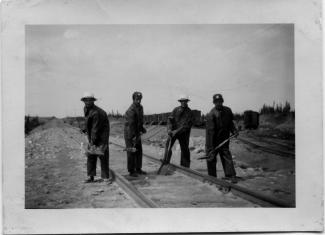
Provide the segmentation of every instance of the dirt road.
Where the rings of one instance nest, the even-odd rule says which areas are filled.
[[[81,150],[80,142],[86,142],[84,135],[75,128],[58,119],[54,119],[32,131],[26,138],[25,187],[25,208],[120,208],[137,207],[137,203],[114,182],[110,186],[101,181],[88,185],[83,182],[86,177],[86,158]],[[283,158],[269,153],[263,153],[236,140],[231,143],[231,148],[234,158],[237,175],[242,178],[239,182],[240,185],[289,202],[295,202],[295,174],[294,159]],[[154,172],[158,167],[144,159],[143,167],[149,173],[147,178],[133,181],[134,185],[145,193],[151,191],[151,199],[156,202],[162,207],[228,207],[232,205],[242,207],[254,207],[255,205],[240,200],[232,195],[225,196],[215,188],[190,181],[177,173],[173,175],[181,185],[173,185],[171,178],[157,176]],[[201,130],[195,130],[192,134],[190,143],[191,153],[191,168],[200,172],[206,174],[206,161],[198,161],[197,158],[204,155],[204,138]],[[165,127],[150,126],[147,136],[151,137],[144,141],[143,148],[145,153],[162,157],[165,132]],[[127,175],[126,166],[126,154],[119,149],[110,145],[110,167],[125,176]],[[122,126],[118,123],[113,123],[111,130],[111,140],[124,144],[122,136]],[[179,165],[180,159],[180,152],[179,145],[175,144],[173,151],[172,163]],[[218,169],[218,178],[223,177],[223,171],[219,160]],[[175,199],[175,189],[180,196]],[[100,175],[99,163],[97,169],[97,175]],[[173,193],[166,189],[173,188]],[[221,200],[215,200],[216,195]],[[201,193],[202,198],[196,197]]]
[[[295,200],[295,159],[290,157],[285,157],[270,153],[257,149],[234,138],[231,142],[230,147],[233,157],[237,174],[241,179],[238,184],[247,188],[258,191],[269,196],[275,197],[294,204]],[[205,130],[201,129],[193,128],[191,132],[190,144],[191,156],[191,168],[207,175],[207,168],[205,160],[197,160],[199,157],[204,156],[205,140]],[[145,153],[163,157],[164,148],[164,144],[166,140],[166,126],[147,126],[148,133],[143,136],[143,142],[147,144],[143,146]],[[279,140],[272,138],[255,138],[250,131],[240,133],[241,138],[250,140],[259,145],[275,149],[280,149],[288,151],[294,149],[294,145],[289,141]],[[180,164],[180,147],[177,141],[173,148],[173,156],[171,162],[178,165]],[[121,124],[115,123],[114,127],[114,136],[122,139]],[[218,178],[222,178],[224,175],[223,170],[218,156],[217,170]]]
[[[80,146],[74,139],[79,139],[80,142],[84,141],[81,134],[77,130],[56,119],[43,126],[41,126],[33,131],[30,135],[26,137],[26,145],[25,149],[26,153],[25,172],[25,208],[89,208],[137,207],[137,204],[115,183],[108,185],[102,182],[98,182],[91,184],[86,184],[82,182],[86,177],[86,157],[82,154]]]

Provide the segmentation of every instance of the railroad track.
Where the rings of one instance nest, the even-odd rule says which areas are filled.
[[[112,180],[116,182],[135,202],[140,206],[138,207],[149,208],[158,208],[159,206],[154,202],[143,194],[124,177],[111,169],[110,170],[110,174],[112,178]]]
[[[153,137],[162,132],[163,130],[163,129],[158,127],[161,127],[158,125],[155,127],[150,129],[145,135],[146,135],[144,139],[145,140],[143,141],[148,140]],[[152,132],[154,133],[149,133]],[[157,130],[158,129],[158,132]],[[153,131],[154,130],[156,131]]]
[[[160,207],[157,204],[147,197],[142,193],[134,186],[123,176],[116,172],[110,168],[109,170],[112,181],[116,182],[136,203],[139,207],[144,208],[156,208]],[[70,139],[76,143],[77,145],[81,146],[81,142],[72,137],[69,133],[67,133],[65,129],[62,129],[64,133],[68,136],[70,136]],[[73,127],[73,129],[80,131],[78,129]]]
[[[260,150],[265,152],[275,154],[283,157],[294,158],[295,158],[295,153],[294,151],[290,151],[280,150],[278,147],[277,149],[273,148],[266,147],[252,142],[239,136],[239,137],[236,138],[243,143],[252,147]],[[160,133],[162,130],[158,128],[159,126],[160,125],[158,125],[151,129],[150,129],[150,133],[151,131],[151,130],[155,130],[157,129],[159,130],[153,133],[152,134],[151,132],[149,136],[148,134],[144,140],[148,140],[153,137]],[[274,143],[272,144],[276,144],[282,147],[286,147],[287,146],[278,143]],[[266,143],[268,143],[267,141]]]
[[[290,151],[286,151],[278,149],[270,148],[263,146],[259,145],[248,140],[240,137],[237,137],[237,139],[245,144],[246,144],[252,147],[260,150],[265,152],[275,154],[283,157],[294,158],[295,158],[295,153]]]
[[[231,191],[235,195],[263,207],[292,207],[296,206],[286,202],[248,189],[210,176],[206,175],[194,170],[173,164],[169,164],[169,171],[175,170],[183,174],[196,179],[203,182],[207,182],[220,188],[226,191]],[[112,175],[115,182],[141,207],[152,208],[161,207],[147,197],[142,193],[125,177],[110,169]],[[142,155],[152,162],[153,162],[159,166],[161,164],[161,160],[154,157],[145,153]],[[121,150],[125,148],[123,145],[113,142],[110,139],[110,143],[120,148]],[[73,138],[70,138],[74,141],[79,145],[82,144]]]
[[[229,190],[231,190],[233,194],[240,197],[264,207],[292,207],[296,206],[282,200],[265,195],[231,183],[206,175],[194,170],[173,164],[170,163],[170,170],[175,170],[190,177],[197,179],[203,182],[208,182],[215,185],[223,188]],[[154,157],[150,155],[143,153],[144,157],[157,164],[161,164],[161,160]],[[111,141],[110,143],[123,149],[126,147],[122,145]]]

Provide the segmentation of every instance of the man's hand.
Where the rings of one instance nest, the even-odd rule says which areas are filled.
[[[210,151],[207,155],[208,158],[207,159],[208,162],[210,162],[214,160],[215,156],[215,151],[211,150],[213,151]]]
[[[240,133],[236,130],[233,134],[235,138],[237,138],[239,134]]]
[[[136,136],[132,138],[132,143],[133,141],[134,145],[139,142],[141,137],[140,136]]]
[[[173,135],[173,131],[169,130],[168,131],[168,135],[171,137],[173,137],[174,133]]]

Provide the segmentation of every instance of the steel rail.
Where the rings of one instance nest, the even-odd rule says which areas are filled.
[[[158,129],[159,130],[153,133],[154,134],[150,133],[149,138],[148,136],[144,136],[146,137],[142,140],[144,141],[148,140],[153,137],[155,136],[159,133],[163,131],[163,129],[158,128],[154,128],[154,129]],[[157,125],[157,127],[161,126],[159,125]]]
[[[113,180],[115,179],[117,183],[131,198],[135,200],[135,202],[140,206],[138,207],[147,208],[158,208],[159,206],[154,202],[143,194],[133,185],[123,176],[117,173],[110,169],[110,171]]]
[[[296,157],[294,152],[279,150],[272,149],[267,147],[256,144],[250,141],[244,139],[240,137],[237,137],[238,140],[246,144],[258,149],[262,150],[262,151],[278,155],[285,157],[292,158]]]
[[[197,171],[187,168],[170,163],[169,166],[174,169],[184,174],[197,179],[204,182],[208,182],[222,187],[231,190],[234,194],[252,202],[265,207],[284,207],[286,208],[295,207],[295,205],[273,197],[268,196],[252,190],[250,190],[241,186],[221,180],[211,176],[205,175]],[[161,160],[158,159],[150,155],[143,153],[143,155],[157,164],[161,164]],[[117,143],[112,142],[110,143],[119,147],[124,148],[124,146]]]
[[[158,208],[159,206],[150,199],[148,198],[143,194],[133,185],[123,176],[119,174],[111,169],[109,169],[112,181],[116,181],[116,182],[132,199],[137,203],[139,207],[146,208]],[[76,144],[80,145],[81,143],[70,136],[70,139],[74,141]],[[68,135],[68,133],[63,129],[62,129],[65,134]]]

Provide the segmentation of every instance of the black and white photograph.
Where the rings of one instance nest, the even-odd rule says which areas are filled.
[[[184,0],[136,0],[132,1],[116,0],[12,0],[2,4],[1,74],[2,80],[2,177],[4,234],[180,233],[324,231],[323,212],[323,106],[321,1],[295,0],[273,1],[247,0],[243,1],[227,0],[212,1]]]
[[[295,119],[294,86],[294,26],[290,24],[233,25],[74,25],[26,26],[26,47],[25,186],[25,208],[58,208],[193,207],[295,207]]]

